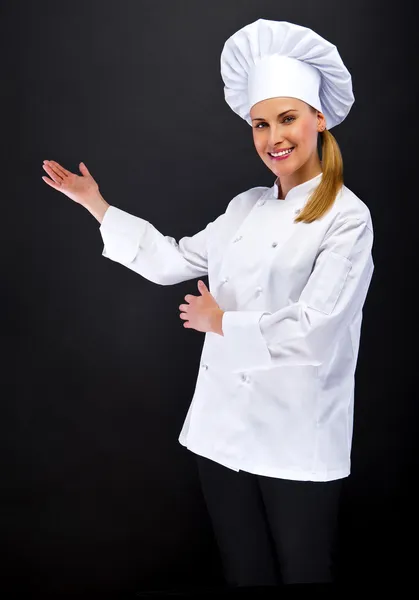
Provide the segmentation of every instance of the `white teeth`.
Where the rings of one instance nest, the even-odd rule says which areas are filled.
[[[291,153],[291,151],[294,149],[290,149],[277,153],[270,153],[272,156],[277,157],[285,155]]]

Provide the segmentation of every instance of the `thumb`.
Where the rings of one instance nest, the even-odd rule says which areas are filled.
[[[79,165],[80,170],[82,174],[86,176],[90,175],[90,173],[87,168],[83,162],[80,162]]]

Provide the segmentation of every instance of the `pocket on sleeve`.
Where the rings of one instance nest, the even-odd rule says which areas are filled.
[[[338,300],[352,266],[351,262],[345,257],[333,252],[328,252],[323,257],[319,265],[315,267],[307,285],[302,295],[301,300],[305,300],[308,306],[327,315],[332,312]]]

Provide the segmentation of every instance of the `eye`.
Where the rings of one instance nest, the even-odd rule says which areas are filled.
[[[283,123],[289,124],[295,120],[295,117],[291,116],[287,116],[283,119]],[[260,125],[264,125],[268,124],[264,122],[260,122],[253,128],[258,129],[260,128]],[[288,121],[287,123],[286,119],[291,119],[291,121]]]

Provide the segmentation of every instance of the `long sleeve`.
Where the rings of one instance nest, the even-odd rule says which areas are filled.
[[[149,222],[141,218],[130,214],[111,205],[106,212],[100,227],[100,231],[104,244],[102,255],[129,268],[152,282],[162,285],[169,285],[207,275],[208,270],[207,249],[207,240],[212,221],[201,231],[192,236],[185,236],[178,242],[172,237],[164,235]],[[223,218],[222,214],[217,220]]]
[[[348,326],[364,304],[374,269],[372,255],[373,231],[370,218],[366,221],[355,218],[348,218],[333,225],[321,244],[312,272],[297,302],[292,303],[273,313],[262,311],[225,311],[222,321],[222,330],[234,371],[296,365],[321,365],[344,329]]]

